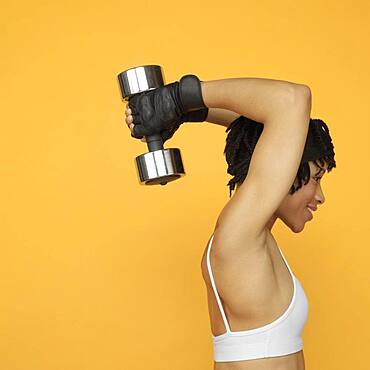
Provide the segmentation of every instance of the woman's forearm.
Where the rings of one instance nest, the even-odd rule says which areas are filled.
[[[205,121],[211,123],[228,127],[230,123],[239,117],[241,116],[237,113],[229,110],[218,108],[209,108],[207,117]]]
[[[258,78],[230,78],[228,79],[214,80],[201,82],[202,95],[205,104],[209,109],[214,108],[221,108],[235,113],[239,115],[243,115],[254,120],[262,123],[266,123],[273,117],[284,112],[294,100],[295,93],[304,87],[307,88],[307,86],[286,81]]]

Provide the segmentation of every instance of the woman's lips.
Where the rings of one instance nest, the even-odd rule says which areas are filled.
[[[309,205],[306,207],[308,208],[312,211],[316,211],[317,210],[317,206],[313,206]]]
[[[306,209],[309,213],[310,215],[310,219],[314,218],[313,217],[313,212],[310,208],[306,207]]]

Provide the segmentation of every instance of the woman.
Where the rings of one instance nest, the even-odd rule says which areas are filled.
[[[170,137],[182,122],[204,120],[228,127],[225,151],[229,173],[235,177],[229,181],[230,195],[236,183],[236,191],[220,213],[214,231],[203,254],[201,268],[207,290],[209,311],[214,348],[214,370],[260,370],[264,369],[301,370],[305,368],[303,352],[302,332],[308,317],[308,305],[307,298],[299,281],[295,276],[270,231],[278,217],[295,233],[301,232],[307,222],[313,219],[313,213],[325,200],[320,181],[324,173],[336,167],[332,142],[328,128],[322,120],[310,119],[311,103],[311,92],[308,86],[285,81],[253,78],[235,78],[222,80],[199,82],[198,99],[183,97],[189,86],[176,85],[171,93],[178,115],[193,112],[197,117],[192,120],[182,115],[173,126],[171,132],[169,121],[163,125],[167,130],[164,140]],[[133,136],[145,141],[140,126],[145,120],[139,111],[144,109],[135,101],[126,111],[126,122]],[[153,103],[159,99],[153,95],[151,99],[153,110],[163,117],[158,104]],[[190,100],[194,106],[186,106]]]

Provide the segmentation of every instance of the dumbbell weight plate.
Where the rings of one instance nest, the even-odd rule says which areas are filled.
[[[175,180],[186,175],[185,173],[181,157],[180,149],[176,148],[169,148],[160,150],[151,151],[135,157],[137,173],[139,181],[142,185],[154,185],[159,184],[164,185],[168,182]]]
[[[127,100],[131,95],[163,86],[165,78],[163,72],[162,67],[158,65],[145,65],[143,66],[135,67],[122,72],[118,75],[118,79],[123,100]]]

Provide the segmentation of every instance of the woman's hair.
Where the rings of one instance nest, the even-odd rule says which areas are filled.
[[[234,176],[227,184],[230,188],[230,198],[236,184],[241,184],[247,176],[250,163],[255,146],[263,130],[264,125],[258,122],[244,116],[240,116],[229,125],[225,132],[228,133],[224,152],[228,166],[227,173]],[[334,148],[329,132],[329,129],[325,122],[319,119],[310,119],[308,132],[302,159],[294,182],[289,190],[289,194],[292,194],[302,187],[303,183],[306,185],[310,177],[310,168],[308,162],[313,161],[320,169],[326,162],[328,165],[327,171],[330,172],[332,168],[336,167]]]

